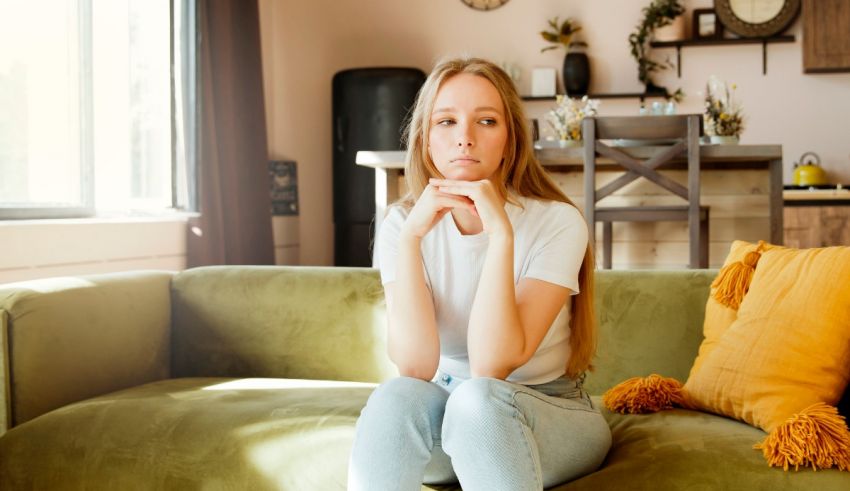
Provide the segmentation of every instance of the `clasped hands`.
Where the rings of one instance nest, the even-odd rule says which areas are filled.
[[[421,240],[445,214],[455,209],[465,210],[478,217],[491,240],[498,239],[513,240],[513,229],[504,208],[504,200],[489,180],[471,181],[432,178],[409,213],[401,231],[401,237]]]

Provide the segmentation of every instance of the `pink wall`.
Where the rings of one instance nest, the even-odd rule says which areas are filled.
[[[331,172],[331,79],[335,72],[348,68],[372,66],[414,66],[428,72],[436,59],[448,54],[470,54],[521,66],[520,92],[530,93],[530,69],[537,66],[560,67],[564,54],[553,50],[542,54],[538,51],[545,45],[537,35],[551,16],[573,17],[583,25],[592,65],[592,92],[633,92],[642,90],[636,78],[636,66],[629,53],[627,36],[640,19],[640,10],[649,0],[514,0],[492,12],[476,12],[456,0],[260,0],[270,154],[272,158],[292,158],[298,162],[300,197],[300,264],[329,265],[333,263]],[[805,150],[818,152],[832,180],[850,184],[850,73],[810,75],[802,74],[801,19],[788,31],[798,37],[795,43],[768,46],[768,75],[761,75],[761,45],[685,48],[682,53],[682,79],[669,69],[657,81],[671,89],[682,87],[687,96],[679,112],[701,112],[702,100],[700,93],[711,73],[736,84],[748,118],[741,143],[781,143],[785,155],[785,182],[791,181],[791,166]],[[601,114],[637,114],[637,100],[604,100],[600,107]],[[541,117],[552,102],[528,102],[527,108],[531,117]],[[684,0],[688,10],[713,5],[710,0]],[[669,55],[675,59],[675,50],[665,50]]]

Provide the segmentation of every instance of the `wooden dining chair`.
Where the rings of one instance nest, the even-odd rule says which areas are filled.
[[[688,221],[689,268],[708,268],[709,208],[700,204],[700,152],[699,141],[702,134],[702,119],[700,115],[676,115],[672,116],[596,117],[583,119],[585,216],[588,224],[590,240],[595,240],[596,221],[603,223],[603,269],[612,268],[612,222]],[[646,179],[682,198],[685,202],[680,206],[637,206],[599,207],[598,202],[639,178]],[[596,189],[596,174],[599,157],[607,159],[626,172],[602,187]],[[658,172],[659,167],[683,156],[687,162],[687,187]],[[653,151],[645,152],[648,147]]]

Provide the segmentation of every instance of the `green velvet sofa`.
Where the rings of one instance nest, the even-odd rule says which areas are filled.
[[[0,489],[70,489],[343,490],[356,418],[376,383],[397,375],[385,352],[385,307],[377,270],[360,268],[219,266],[191,269],[178,273],[151,271],[49,279],[0,285],[0,312],[3,400],[0,445]],[[673,410],[651,415],[619,415],[605,411],[615,442],[602,468],[557,490],[650,489],[849,490],[850,473],[835,470],[788,472],[769,467],[752,445],[764,438],[764,432],[737,421],[694,411]],[[596,370],[587,377],[587,389],[597,395],[626,378],[655,372],[685,380],[701,340],[701,326],[709,285],[716,271],[603,271],[597,275],[597,297],[601,334]]]

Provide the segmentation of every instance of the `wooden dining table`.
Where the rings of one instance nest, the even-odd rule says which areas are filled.
[[[701,192],[705,201],[710,203],[712,195],[724,195],[724,187],[737,189],[721,200],[732,225],[718,222],[720,227],[732,229],[721,234],[729,236],[718,240],[716,256],[721,256],[721,251],[731,240],[732,234],[745,240],[763,239],[775,244],[783,244],[783,187],[782,146],[777,144],[753,145],[727,145],[705,144],[700,146],[701,174],[710,178],[702,179]],[[404,172],[405,151],[358,151],[355,164],[374,169],[375,175],[376,237],[380,226],[380,222],[389,204],[400,198],[400,178]],[[554,175],[564,176],[565,182],[581,183],[584,162],[582,147],[564,147],[543,144],[535,147],[535,154],[545,169]],[[766,222],[759,232],[745,238],[747,225],[742,221],[734,222],[735,215],[747,215],[746,206],[759,196],[766,199]],[[637,159],[645,159],[655,154],[660,148],[655,146],[622,146],[622,151]],[[685,172],[686,164],[685,159],[675,159],[659,169],[663,171]],[[611,161],[597,159],[597,168],[602,175],[607,170],[613,172],[622,172],[622,168]],[[575,194],[584,194],[580,185],[569,190],[568,194],[579,206],[582,201],[575,198]],[[718,260],[711,261],[716,265]]]

